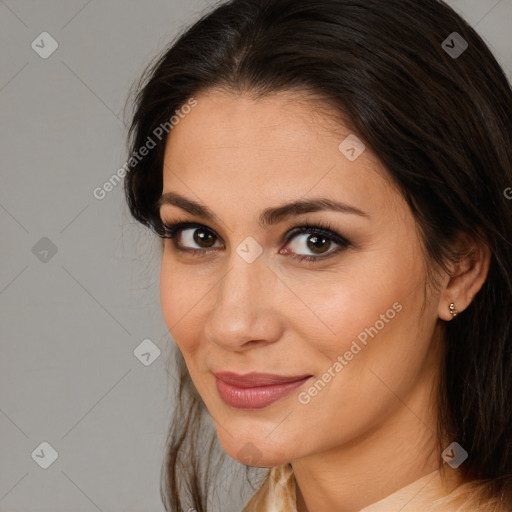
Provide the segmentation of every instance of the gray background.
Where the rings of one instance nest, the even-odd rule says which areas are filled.
[[[177,33],[209,5],[203,0],[102,1],[96,0],[0,0],[0,125],[1,157],[0,217],[0,323],[1,345],[0,394],[0,511],[102,512],[163,511],[159,494],[159,476],[172,403],[174,381],[168,359],[173,344],[161,317],[158,286],[159,259],[157,239],[132,221],[125,206],[121,183],[99,201],[92,194],[126,162],[124,107],[131,85],[147,64]],[[512,0],[453,0],[448,2],[481,33],[512,80]],[[223,512],[240,510],[244,498],[226,484],[236,481],[230,475],[219,489]],[[46,30],[58,43],[57,51],[44,60],[30,45],[35,40],[44,52],[51,48],[48,38],[42,44],[38,36]],[[162,352],[144,356],[148,367],[136,358],[133,351],[147,338]],[[37,463],[48,461],[51,453],[40,443],[48,442],[59,456],[46,470]]]

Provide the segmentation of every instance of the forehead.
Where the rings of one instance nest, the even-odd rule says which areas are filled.
[[[284,151],[288,154],[305,155],[315,150],[323,139],[328,144],[326,137],[341,140],[352,132],[334,119],[333,109],[317,100],[307,97],[296,92],[280,92],[260,98],[255,98],[248,93],[237,94],[216,89],[205,92],[197,97],[197,104],[171,131],[168,140],[167,149],[171,150],[175,146],[191,150],[199,144],[204,151],[213,151],[235,156],[233,152],[237,150],[248,152],[272,152],[280,154]]]
[[[339,144],[354,133],[335,117],[330,106],[298,93],[282,92],[256,99],[248,94],[237,94],[215,89],[196,96],[197,104],[170,132],[166,147],[163,172],[164,191],[175,190],[190,195],[191,191],[199,197],[224,196],[244,198],[247,205],[257,205],[263,199],[267,202],[279,202],[286,198],[293,199],[321,194],[362,201],[363,197],[385,200],[390,191],[390,183],[376,155],[367,147],[356,160],[350,161],[339,149]]]

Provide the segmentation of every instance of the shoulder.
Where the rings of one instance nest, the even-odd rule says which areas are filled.
[[[468,482],[458,486],[450,493],[446,496],[437,500],[432,503],[432,508],[427,512],[510,512],[510,509],[497,499],[486,499],[483,494],[483,486],[478,482]]]

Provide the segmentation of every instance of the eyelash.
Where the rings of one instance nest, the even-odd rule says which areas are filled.
[[[303,234],[313,234],[320,235],[337,244],[338,248],[324,256],[314,257],[316,256],[298,255],[292,256],[292,258],[301,262],[314,263],[328,258],[337,254],[352,245],[348,240],[332,230],[330,223],[317,222],[316,224],[310,224],[306,222],[305,224],[291,229],[286,235],[284,242],[287,244],[297,236]],[[202,224],[191,222],[171,222],[169,223],[161,221],[161,224],[164,235],[160,238],[173,240],[173,244],[176,250],[202,257],[208,255],[211,251],[208,249],[195,249],[179,247],[175,239],[177,235],[186,229],[204,229],[213,234],[219,239],[213,230]]]

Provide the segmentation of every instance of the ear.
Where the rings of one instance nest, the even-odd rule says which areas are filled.
[[[459,314],[463,312],[469,305],[484,283],[487,277],[490,264],[491,253],[488,245],[466,234],[460,234],[456,242],[454,248],[462,256],[456,263],[452,264],[449,281],[441,295],[439,305],[438,314],[440,318],[446,321],[451,321],[454,317],[450,311],[450,304],[454,304],[455,311]]]

